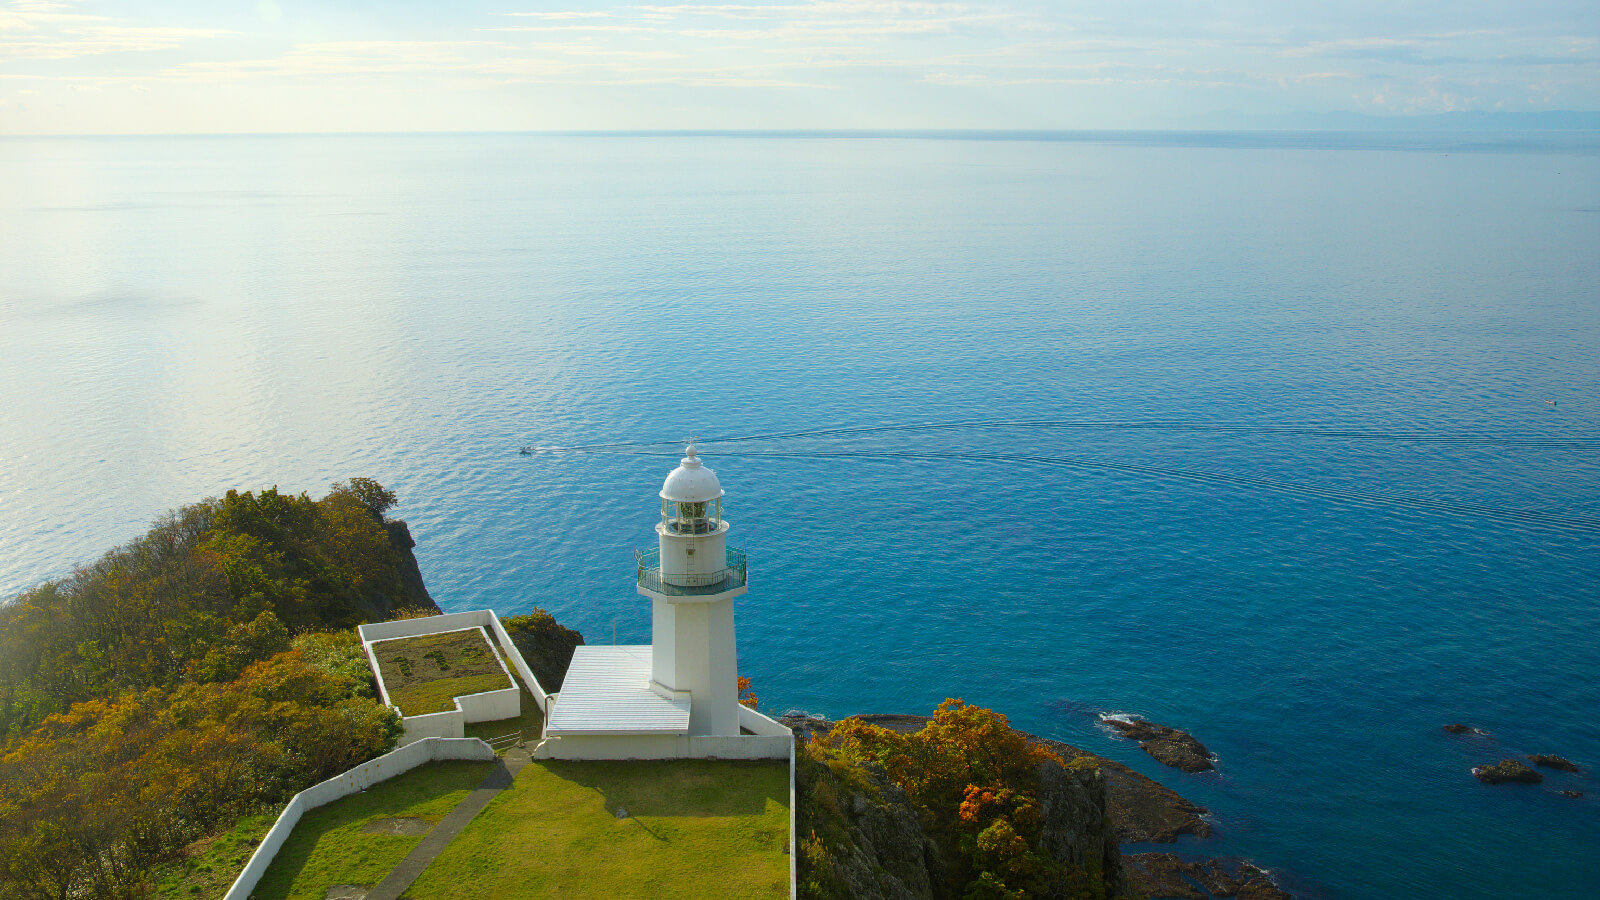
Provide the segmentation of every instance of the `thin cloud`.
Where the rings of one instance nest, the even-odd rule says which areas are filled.
[[[610,18],[615,17],[615,13],[602,11],[564,11],[560,12],[513,12],[501,14],[507,16],[531,18],[550,20],[571,20],[593,18]]]
[[[176,49],[190,42],[223,36],[234,32],[216,28],[132,26],[110,17],[72,12],[69,4],[42,0],[13,0],[0,14],[0,61],[25,60],[59,60],[116,53],[136,53]]]

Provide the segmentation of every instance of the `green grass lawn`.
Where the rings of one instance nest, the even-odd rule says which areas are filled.
[[[454,697],[512,687],[501,667],[499,653],[478,630],[470,629],[377,642],[372,647],[389,700],[407,717],[452,710]]]
[[[375,885],[422,840],[422,836],[399,836],[363,833],[363,827],[372,820],[396,817],[415,817],[437,823],[489,774],[495,764],[487,762],[442,762],[428,764],[304,814],[252,894],[259,900],[323,900],[329,886],[337,884]]]
[[[780,762],[678,760],[653,762],[533,762],[519,773],[512,788],[495,799],[421,876],[405,895],[412,900],[530,900],[536,898],[635,898],[642,900],[787,897],[789,880],[787,764]],[[629,818],[616,819],[617,809],[627,809]]]
[[[260,841],[270,829],[281,810],[274,809],[269,812],[243,817],[227,830],[192,844],[184,850],[179,860],[161,867],[153,876],[153,897],[157,900],[214,900],[224,895],[250,858]]]
[[[513,685],[502,672],[490,675],[475,675],[443,679],[408,686],[390,691],[390,698],[406,717],[453,710],[455,697],[507,688]]]

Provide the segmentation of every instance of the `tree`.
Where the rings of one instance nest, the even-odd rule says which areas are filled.
[[[374,480],[366,478],[353,478],[346,482],[336,482],[331,487],[330,498],[342,494],[351,496],[378,521],[382,522],[387,511],[397,504],[397,495]]]

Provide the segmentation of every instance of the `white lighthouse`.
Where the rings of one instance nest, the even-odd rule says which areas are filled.
[[[729,525],[722,515],[723,490],[715,474],[703,464],[692,444],[678,466],[668,474],[659,493],[661,504],[655,547],[637,552],[637,591],[651,600],[652,641],[650,645],[577,646],[559,692],[548,696],[544,739],[535,750],[537,759],[785,758],[793,750],[793,736],[786,726],[739,704],[733,599],[747,592],[744,551],[725,546]]]
[[[693,698],[688,731],[690,735],[736,735],[740,734],[733,599],[747,592],[744,552],[725,546],[729,524],[722,516],[723,490],[714,472],[699,460],[696,447],[691,443],[678,467],[668,474],[661,489],[661,519],[656,526],[657,548],[638,552],[638,591],[652,601],[652,650],[651,689],[662,696]]]

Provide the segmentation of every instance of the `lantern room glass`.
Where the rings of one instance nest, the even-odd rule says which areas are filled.
[[[688,535],[713,534],[719,529],[721,522],[721,500],[718,498],[705,501],[689,501],[663,500],[662,513],[663,526],[668,533]]]

